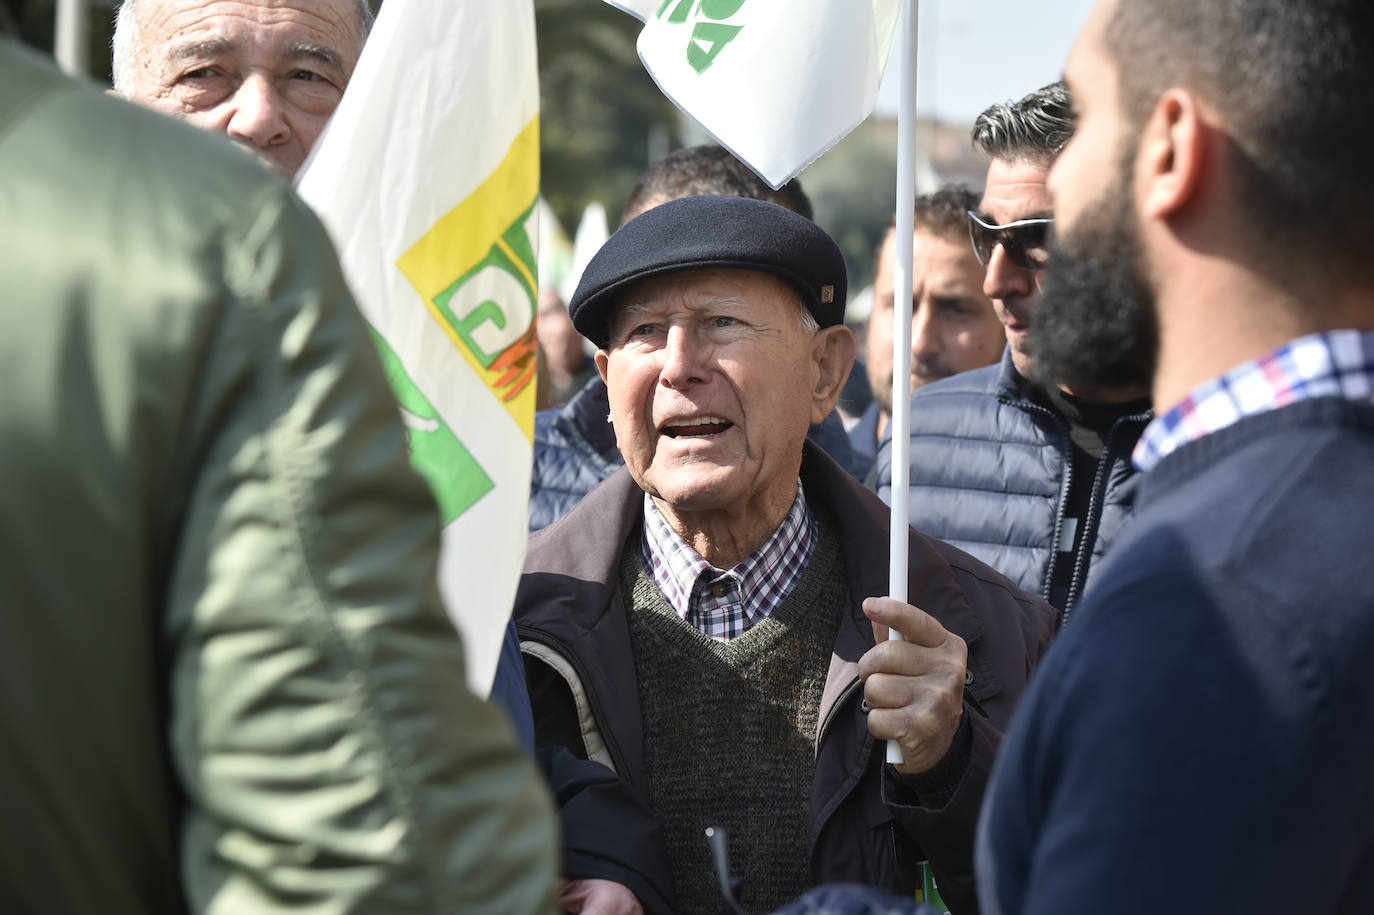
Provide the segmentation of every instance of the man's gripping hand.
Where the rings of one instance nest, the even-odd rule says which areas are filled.
[[[948,631],[932,617],[914,606],[885,597],[865,599],[862,610],[872,620],[877,644],[859,660],[859,673],[865,684],[865,698],[870,710],[867,727],[876,738],[898,740],[905,760],[895,767],[900,774],[915,775],[928,771],[946,755],[957,732],[962,714],[968,648],[962,638]],[[887,640],[889,628],[901,633],[905,641]]]
[[[623,885],[609,880],[597,879],[575,879],[565,882],[560,892],[559,903],[564,912],[586,915],[644,915],[644,911],[635,893]]]

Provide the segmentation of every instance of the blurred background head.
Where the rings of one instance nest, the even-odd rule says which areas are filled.
[[[679,149],[653,163],[644,171],[627,199],[621,221],[622,225],[648,210],[671,200],[691,196],[731,196],[764,200],[784,207],[809,219],[813,218],[812,204],[798,180],[794,179],[776,191],[728,151],[718,145],[708,144]]]
[[[967,187],[952,187],[919,197],[916,202],[913,242],[913,293],[909,307],[896,307],[895,225],[888,233],[880,249],[866,340],[868,374],[874,398],[887,416],[892,410],[895,320],[909,318],[912,324],[910,390],[945,377],[991,364],[1000,357],[1005,343],[1002,325],[983,289],[983,271],[969,243],[967,212],[978,206],[978,197]]]

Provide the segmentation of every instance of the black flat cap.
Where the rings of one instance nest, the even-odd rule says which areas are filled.
[[[847,286],[846,268],[841,250],[825,231],[810,220],[773,203],[747,198],[723,196],[697,196],[677,199],[646,211],[613,234],[588,264],[568,307],[575,328],[600,348],[608,344],[610,318],[622,292],[636,281],[655,276],[699,268],[746,268],[771,273],[791,285],[822,328],[843,323]]]

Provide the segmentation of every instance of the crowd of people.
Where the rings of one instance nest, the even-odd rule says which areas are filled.
[[[0,909],[6,912],[640,912],[1367,913],[1374,907],[1374,689],[1361,664],[1374,654],[1374,517],[1361,495],[1374,479],[1373,185],[1363,161],[1374,132],[1357,108],[1374,69],[1374,7],[1361,0],[1098,0],[1056,83],[984,110],[969,139],[989,160],[983,191],[948,187],[915,200],[911,303],[897,302],[895,227],[881,244],[864,354],[874,401],[845,427],[836,409],[857,359],[844,258],[796,180],[775,191],[719,146],[684,148],[649,166],[570,299],[539,302],[544,365],[562,403],[537,415],[527,559],[491,701],[468,691],[462,651],[433,581],[440,529],[431,494],[409,466],[403,424],[323,228],[289,187],[347,86],[373,21],[367,0],[123,0],[113,43],[113,96],[63,78],[36,54],[0,38],[0,341],[0,396],[1,778]],[[907,599],[887,597],[893,455],[910,460]],[[891,340],[910,317],[910,402],[893,402]],[[909,450],[891,442],[892,410],[911,409]]]

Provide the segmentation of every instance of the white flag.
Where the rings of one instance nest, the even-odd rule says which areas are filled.
[[[465,642],[469,683],[482,696],[490,689],[524,557],[535,400],[535,313],[537,297],[538,85],[533,7],[530,0],[452,0],[442,3],[397,0],[384,6],[344,97],[297,185],[329,229],[360,307],[372,327],[408,427],[413,461],[433,486],[444,524],[439,587]]]
[[[637,42],[640,58],[665,95],[721,143],[777,189],[860,124],[873,110],[896,23],[900,0],[605,0],[646,22]]]

